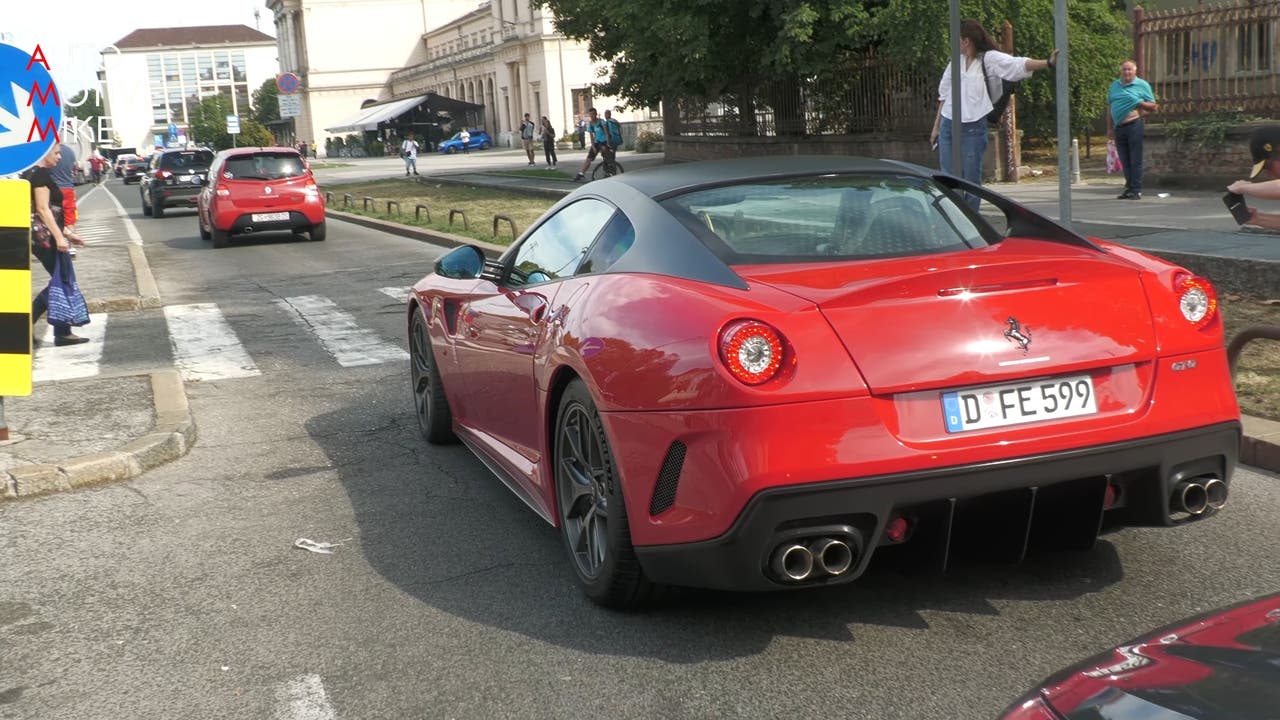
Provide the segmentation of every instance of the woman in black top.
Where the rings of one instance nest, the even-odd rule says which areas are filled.
[[[22,175],[31,185],[32,212],[49,228],[54,240],[54,247],[33,247],[33,252],[46,270],[52,276],[56,254],[63,253],[62,262],[70,262],[68,252],[72,243],[83,246],[83,241],[70,238],[63,233],[61,209],[62,197],[61,190],[52,177],[51,170],[57,163],[61,154],[61,145],[56,143],[37,165]],[[70,325],[54,324],[55,345],[60,346],[87,343],[89,339],[72,334]],[[48,286],[32,301],[31,321],[35,324],[48,308]]]

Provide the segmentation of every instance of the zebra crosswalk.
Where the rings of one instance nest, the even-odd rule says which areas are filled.
[[[186,381],[215,381],[260,376],[264,371],[235,328],[236,317],[229,318],[217,303],[195,303],[163,306],[164,323],[167,330],[172,364]],[[409,355],[401,346],[403,339],[387,338],[385,332],[362,326],[359,319],[330,299],[319,295],[300,295],[275,299],[272,304],[282,318],[287,317],[340,367],[350,368],[406,361]],[[90,324],[74,330],[76,334],[91,339],[88,343],[56,348],[51,327],[42,323],[33,361],[33,382],[43,382],[87,378],[104,373],[112,343],[110,330],[113,326],[111,313],[94,314]],[[403,302],[408,297],[409,287],[378,288],[379,293]],[[121,343],[136,342],[136,338],[128,338]]]

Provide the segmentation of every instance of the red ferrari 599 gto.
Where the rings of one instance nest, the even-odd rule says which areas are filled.
[[[585,185],[555,205],[496,262],[471,245],[450,251],[412,290],[407,313],[414,397],[421,429],[430,442],[462,441],[529,506],[561,531],[574,568],[589,598],[609,606],[634,606],[663,584],[757,591],[848,582],[864,572],[873,556],[891,547],[942,566],[970,551],[1020,560],[1031,547],[1089,547],[1104,525],[1172,525],[1208,517],[1225,504],[1241,431],[1213,287],[1187,270],[1123,246],[1086,238],[993,192],[922,167],[887,161],[813,155],[673,165]],[[961,193],[975,193],[1005,216],[994,224],[963,204]]]

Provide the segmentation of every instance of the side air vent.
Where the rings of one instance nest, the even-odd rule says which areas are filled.
[[[669,448],[659,473],[649,508],[651,516],[655,516],[670,508],[674,504],[680,476],[687,449],[684,443],[676,441]]]

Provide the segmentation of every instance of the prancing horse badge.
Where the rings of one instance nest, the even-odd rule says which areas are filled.
[[[1019,321],[1013,317],[1009,317],[1007,321],[1009,325],[1009,329],[1005,330],[1003,334],[1006,338],[1017,345],[1025,354],[1028,350],[1032,340],[1030,327],[1025,328],[1021,327]]]

